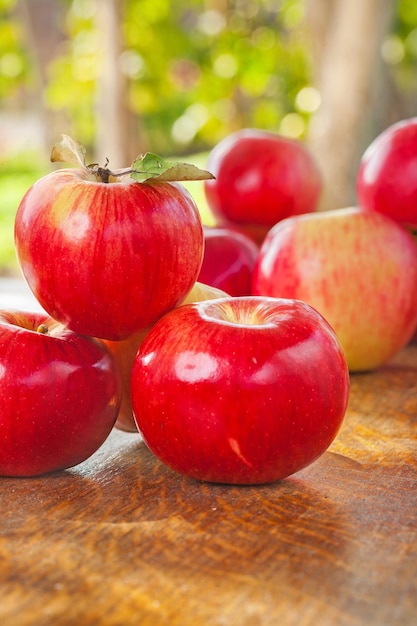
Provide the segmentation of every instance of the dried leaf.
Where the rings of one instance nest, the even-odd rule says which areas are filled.
[[[63,134],[60,142],[55,144],[52,149],[50,158],[51,162],[57,162],[68,163],[80,167],[85,168],[85,157],[86,151],[82,144],[67,135]]]
[[[215,177],[209,172],[199,168],[191,164],[179,162],[170,162],[166,161],[157,155],[152,153],[147,153],[138,157],[132,165],[131,177],[140,182],[157,180],[167,182],[191,181],[212,179]]]

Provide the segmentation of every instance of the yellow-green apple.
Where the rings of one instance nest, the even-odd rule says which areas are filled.
[[[0,476],[35,476],[74,466],[87,459],[100,447],[112,430],[117,416],[121,397],[121,385],[120,376],[113,358],[102,342],[79,335],[57,323],[44,313],[8,310],[1,310],[0,315]]]
[[[408,226],[417,227],[417,153],[416,149],[417,141],[417,116],[394,123],[380,133],[368,147],[362,157],[358,171],[356,183],[358,201],[361,207],[365,209],[378,211]]]
[[[385,363],[409,341],[417,324],[417,247],[410,233],[401,225],[384,215],[353,206],[326,212],[297,216],[284,220],[271,229],[261,248],[253,276],[253,293],[278,297],[298,298],[315,307],[329,322],[337,334],[346,354],[351,372],[371,370]]]
[[[198,480],[239,484],[256,484],[276,481],[302,469],[320,456],[334,439],[343,421],[349,397],[349,375],[345,356],[335,333],[321,315],[307,304],[293,300],[249,296],[226,298],[186,305],[170,312],[155,324],[139,348],[132,370],[132,404],[138,428],[151,451],[162,461],[177,472]]]
[[[219,225],[232,225],[252,237],[257,243],[261,242],[269,229],[280,220],[290,216],[316,210],[322,189],[322,176],[314,159],[303,142],[263,130],[250,128],[239,130],[229,135],[219,142],[210,153],[208,159],[208,168],[215,178],[203,182],[208,205]]]
[[[115,425],[119,429],[124,431],[137,433],[137,428],[134,420],[131,401],[131,392],[130,388],[131,372],[135,356],[143,340],[151,328],[147,328],[131,335],[127,339],[119,341],[114,341],[104,340],[104,342],[112,354],[120,371],[122,382],[122,398],[120,408]],[[180,305],[223,297],[227,295],[224,291],[204,284],[197,281]]]
[[[42,307],[54,318],[78,333],[108,339],[122,339],[153,324],[160,316],[180,303],[196,281],[202,261],[204,241],[201,219],[195,203],[188,191],[181,184],[150,176],[143,182],[136,181],[137,169],[118,172],[94,165],[85,167],[79,155],[80,166],[57,170],[42,177],[24,195],[15,217],[15,241],[17,256],[23,275]],[[67,156],[66,146],[59,145],[53,160],[77,160],[74,154]]]
[[[252,239],[245,235],[229,228],[214,227],[204,226],[204,238],[205,242],[203,260],[199,275],[198,281],[221,289],[231,296],[251,295],[252,275],[253,269],[258,255],[259,249]]]

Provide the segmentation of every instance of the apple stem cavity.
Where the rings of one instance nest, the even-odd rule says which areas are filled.
[[[207,307],[203,308],[205,317],[219,320],[219,321],[238,326],[255,326],[264,327],[270,323],[269,314],[268,310],[261,303],[256,307],[251,306],[250,302],[253,298],[249,298],[249,305],[245,307],[242,303],[244,298],[235,297],[231,302],[230,298],[224,299],[215,303],[211,301],[207,303]]]
[[[87,166],[85,160],[86,151],[82,144],[63,133],[60,141],[53,146],[50,157],[51,162],[68,163],[85,170],[94,176],[97,182],[107,183],[116,182],[122,177],[129,175],[137,182],[173,182],[203,180],[213,179],[215,177],[209,172],[191,164],[178,162],[169,162],[157,155],[149,152],[136,158],[130,168],[121,169],[114,172],[107,168],[109,162],[107,158],[104,168],[95,163]]]
[[[114,176],[114,173],[110,170],[105,167],[101,167],[97,165],[93,165],[95,166],[87,166],[87,168],[95,177],[97,181],[97,182],[108,183],[109,183],[110,179],[110,176]]]

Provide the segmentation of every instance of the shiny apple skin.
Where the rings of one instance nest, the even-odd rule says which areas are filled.
[[[345,351],[350,371],[370,371],[382,365],[398,352],[409,340],[417,324],[417,247],[412,237],[404,227],[378,212],[364,210],[357,207],[348,207],[343,209],[287,218],[271,229],[261,248],[253,276],[253,293],[259,295],[301,299],[318,310],[333,327]]]
[[[299,301],[251,297],[234,297],[187,305],[169,313],[154,326],[140,347],[132,370],[132,402],[138,428],[151,451],[163,462],[179,473],[198,480],[234,484],[258,484],[274,482],[296,472],[314,461],[326,450],[340,429],[347,407],[349,392],[349,375],[343,351],[332,329],[314,309]]]
[[[0,476],[32,477],[71,467],[87,459],[100,447],[112,430],[116,419],[121,397],[121,381],[113,359],[103,343],[74,333],[58,324],[45,314],[2,310],[0,314]],[[47,334],[36,330],[42,325],[49,330]]]
[[[364,209],[377,211],[386,215],[401,223],[417,228],[417,117],[399,121],[385,129],[369,146],[362,157],[357,176],[356,186],[359,205]]]
[[[199,274],[198,281],[218,288],[233,296],[251,295],[252,279],[252,274],[259,252],[259,247],[247,236],[227,228],[204,227],[205,246],[202,265]]]
[[[280,220],[290,216],[316,210],[322,190],[322,177],[314,159],[301,141],[284,137],[270,132],[257,129],[243,129],[229,135],[218,143],[209,154],[207,167],[215,178],[203,183],[208,204],[219,225],[245,225],[255,229],[264,226],[271,227]]]
[[[120,340],[151,325],[163,314],[177,305],[189,291],[197,278],[202,261],[204,241],[201,220],[195,203],[184,187],[173,183],[139,183],[128,177],[116,182],[105,183],[92,180],[84,170],[75,168],[56,171],[43,177],[27,191],[18,209],[15,222],[15,239],[17,256],[23,275],[37,299],[48,314],[78,333],[107,339]]]

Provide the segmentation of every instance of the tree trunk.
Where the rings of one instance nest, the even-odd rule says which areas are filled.
[[[122,73],[120,65],[120,56],[123,49],[122,30],[122,21],[124,5],[123,0],[96,0],[96,25],[98,37],[100,54],[100,64],[97,85],[96,110],[97,114],[96,152],[95,159],[102,164],[108,159],[110,168],[115,169],[129,166],[138,152],[138,132],[135,128],[134,121],[128,107],[127,82],[127,77]]]
[[[16,10],[22,21],[25,31],[34,69],[35,87],[30,96],[30,109],[39,119],[44,132],[44,147],[45,153],[49,153],[51,147],[57,140],[67,120],[63,120],[63,114],[46,108],[44,101],[44,92],[48,82],[48,76],[47,71],[50,61],[55,57],[60,46],[66,38],[60,27],[62,21],[63,9],[61,3],[54,0],[19,0],[16,6]]]
[[[325,210],[344,207],[355,202],[355,178],[361,155],[366,145],[366,125],[371,118],[374,101],[375,73],[381,71],[382,65],[378,55],[382,40],[389,27],[392,3],[387,0],[306,0],[307,18],[307,27],[311,29],[312,58],[317,60],[318,66],[315,72],[316,85],[321,95],[321,106],[310,122],[308,143],[322,170],[324,181],[324,189],[320,209]],[[326,14],[328,19],[326,28],[324,25]]]

